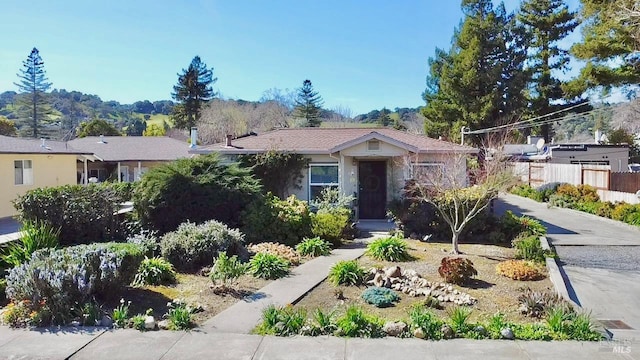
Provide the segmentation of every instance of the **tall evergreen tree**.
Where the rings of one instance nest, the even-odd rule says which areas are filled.
[[[176,128],[183,129],[188,129],[196,124],[199,118],[202,105],[213,98],[217,95],[213,90],[212,86],[218,79],[213,77],[213,68],[207,68],[206,64],[202,62],[199,56],[195,56],[187,69],[183,69],[182,74],[178,74],[178,83],[173,88],[172,98],[177,102],[172,111],[171,117],[173,120]]]
[[[314,127],[319,127],[321,123],[320,115],[321,113],[323,103],[322,98],[317,91],[314,90],[311,81],[307,79],[303,81],[303,86],[299,89],[295,101],[294,115],[299,118],[303,118],[306,122],[305,126]]]
[[[461,25],[456,29],[452,42],[452,48],[447,52],[438,48],[434,57],[429,60],[430,73],[427,79],[427,87],[423,95],[427,105],[421,110],[425,118],[425,133],[432,137],[444,136],[452,140],[460,139],[461,127],[484,128],[509,122],[523,104],[523,90],[525,85],[523,69],[525,51],[521,33],[516,27],[514,16],[506,13],[503,3],[494,9],[492,0],[463,0],[462,9],[465,16]],[[475,142],[479,143],[483,140],[476,137]]]
[[[23,67],[17,75],[20,82],[14,83],[19,89],[20,95],[17,102],[18,108],[18,121],[20,125],[20,130],[23,135],[38,138],[41,134],[41,128],[43,123],[48,121],[52,110],[48,103],[45,95],[52,85],[48,80],[44,68],[44,63],[39,53],[38,49],[34,47],[25,61],[23,61]]]
[[[607,90],[612,87],[634,85],[640,83],[640,25],[636,14],[635,18],[626,14],[627,10],[637,8],[637,0],[581,0],[582,4],[580,16],[583,23],[582,36],[582,42],[575,44],[571,47],[571,54],[577,58],[586,62],[578,77],[569,83],[564,89],[570,93],[577,96],[590,89],[602,88]]]
[[[529,48],[529,58],[527,62],[527,68],[531,76],[531,84],[529,88],[530,111],[535,116],[545,115],[558,110],[565,105],[560,104],[557,102],[565,97],[561,86],[562,82],[557,78],[557,72],[566,70],[569,62],[568,51],[560,48],[558,43],[577,27],[578,22],[574,13],[570,11],[563,0],[526,0],[521,5],[517,18],[523,24],[530,39]],[[547,141],[551,140],[552,128],[550,124],[541,125],[540,132]]]
[[[384,108],[380,111],[380,114],[377,120],[377,124],[380,126],[384,126],[384,127],[388,126],[392,123],[392,119],[389,115],[390,111],[388,109]]]

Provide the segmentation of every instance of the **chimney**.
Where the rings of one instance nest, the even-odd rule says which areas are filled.
[[[104,144],[105,143],[104,139],[104,135],[101,134],[100,136],[100,140],[99,142]]]
[[[45,142],[45,138],[41,138],[41,146],[42,148],[46,148]]]
[[[197,127],[193,127],[192,126],[190,136],[191,134],[191,143],[189,147],[192,148],[198,147],[197,146]]]
[[[594,134],[595,140],[595,144],[600,144],[601,142],[602,136],[602,132],[599,130],[595,130]]]
[[[232,135],[227,135],[226,138],[226,145],[224,146],[229,147],[233,146],[232,145],[232,141],[233,137]]]

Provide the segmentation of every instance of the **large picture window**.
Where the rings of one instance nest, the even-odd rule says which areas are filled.
[[[14,163],[15,185],[33,185],[33,177],[32,160],[15,160]]]
[[[444,172],[444,164],[440,163],[416,163],[411,165],[411,178],[422,184],[427,185],[431,185],[440,184],[443,182]]]
[[[338,164],[310,164],[309,169],[309,200],[316,199],[324,188],[329,187],[333,187],[337,188],[339,184]]]

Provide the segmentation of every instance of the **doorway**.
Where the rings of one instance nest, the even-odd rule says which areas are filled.
[[[387,183],[386,172],[386,161],[360,161],[358,164],[358,181],[359,187],[358,200],[359,218],[364,219],[384,219],[386,215]]]

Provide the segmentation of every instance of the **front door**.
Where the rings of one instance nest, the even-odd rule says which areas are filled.
[[[359,210],[359,217],[362,219],[384,219],[386,216],[386,175],[386,161],[360,161],[358,166],[359,180],[358,206]]]

